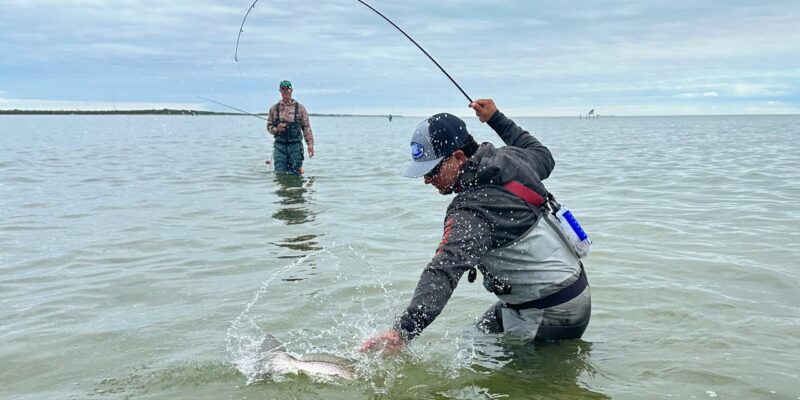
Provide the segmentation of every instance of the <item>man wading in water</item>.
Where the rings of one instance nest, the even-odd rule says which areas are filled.
[[[269,109],[267,131],[274,136],[273,157],[274,169],[276,173],[286,173],[299,174],[303,173],[302,164],[304,159],[302,142],[304,138],[307,145],[309,158],[314,156],[314,139],[307,112],[304,106],[292,98],[292,84],[287,80],[282,80],[279,85],[281,100]]]
[[[526,340],[542,341],[580,338],[589,323],[591,308],[590,290],[579,254],[554,215],[561,207],[541,182],[550,175],[555,163],[548,148],[500,112],[491,99],[480,99],[470,104],[481,121],[487,123],[507,145],[498,149],[489,143],[477,144],[467,131],[464,121],[450,114],[437,114],[420,123],[412,137],[411,146],[412,160],[404,175],[408,177],[422,177],[442,194],[457,193],[447,210],[442,240],[432,260],[423,271],[410,304],[400,316],[392,329],[375,335],[362,344],[361,351],[378,348],[394,353],[419,334],[440,314],[464,273],[468,271],[468,281],[474,281],[479,270],[482,274],[484,287],[500,299],[478,320],[478,327],[488,333],[506,332]]]

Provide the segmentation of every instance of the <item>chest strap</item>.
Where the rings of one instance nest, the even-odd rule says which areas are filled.
[[[510,181],[503,186],[505,189],[519,197],[526,202],[535,206],[536,207],[540,207],[546,200],[538,193],[517,181]]]

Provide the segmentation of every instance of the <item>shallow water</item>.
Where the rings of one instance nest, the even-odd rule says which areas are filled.
[[[439,240],[448,199],[420,181],[399,177],[418,118],[312,117],[319,154],[307,162],[303,179],[284,179],[268,171],[269,145],[259,119],[242,117],[120,116],[0,116],[0,394],[0,398],[27,399],[73,398],[230,399],[254,398],[341,399],[374,398],[426,399],[683,398],[800,399],[800,297],[798,273],[800,202],[800,116],[607,118],[592,121],[560,118],[517,118],[552,150],[558,163],[547,187],[578,216],[595,243],[586,264],[593,293],[593,318],[582,340],[533,347],[474,332],[472,323],[493,301],[480,285],[462,282],[442,315],[399,358],[384,360],[353,351],[365,337],[388,326],[409,300],[418,277]],[[323,383],[299,375],[248,385],[259,341],[266,331],[276,336],[295,354],[323,351],[355,359],[362,377],[356,382]],[[469,119],[468,128],[481,141],[500,142],[487,127]]]

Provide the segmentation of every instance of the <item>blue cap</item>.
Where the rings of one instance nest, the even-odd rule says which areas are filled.
[[[454,115],[446,113],[439,113],[421,122],[415,130],[410,144],[412,161],[408,165],[402,176],[409,177],[420,177],[431,171],[437,164],[473,139],[467,130],[464,121]]]

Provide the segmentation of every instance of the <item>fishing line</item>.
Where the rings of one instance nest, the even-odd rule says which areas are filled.
[[[200,96],[195,96],[201,99],[215,103],[234,110],[239,111],[247,115],[248,115],[267,121],[269,120],[256,114],[251,113],[235,107],[228,105],[212,99]]]
[[[212,99],[200,96],[195,96],[201,99],[215,103],[223,106],[243,113],[246,115],[252,116],[261,119],[265,121],[269,121],[268,119],[263,117],[256,114],[250,113],[241,109],[228,105]],[[269,160],[266,160],[266,164],[271,164],[271,159],[267,159]]]
[[[435,64],[471,103],[474,101],[470,98],[467,94],[460,86],[445,70],[435,59],[410,36],[393,22],[383,14],[365,2],[361,0],[356,0],[358,1],[376,13],[383,18],[398,30],[404,35],[415,45]]]
[[[238,49],[240,41],[241,35],[243,32],[243,27],[250,13],[255,7],[259,0],[255,0],[251,5],[245,15],[241,23],[237,38],[234,57],[235,62],[238,62]],[[222,103],[214,100],[205,98],[198,96],[199,97],[206,100],[211,101],[217,104],[233,109],[258,118],[263,120],[268,121],[268,119],[262,117],[228,105]],[[268,165],[271,163],[271,159],[265,161]],[[248,381],[249,384],[249,378]]]
[[[370,9],[388,22],[404,35],[432,61],[447,77],[470,102],[471,104],[473,101],[461,87],[439,63],[420,45],[409,35],[382,13],[362,0],[356,0]],[[243,27],[247,18],[259,0],[255,0],[252,4],[243,18],[237,38],[235,55],[234,57],[235,61],[238,61],[238,50],[240,38],[243,31]]]

